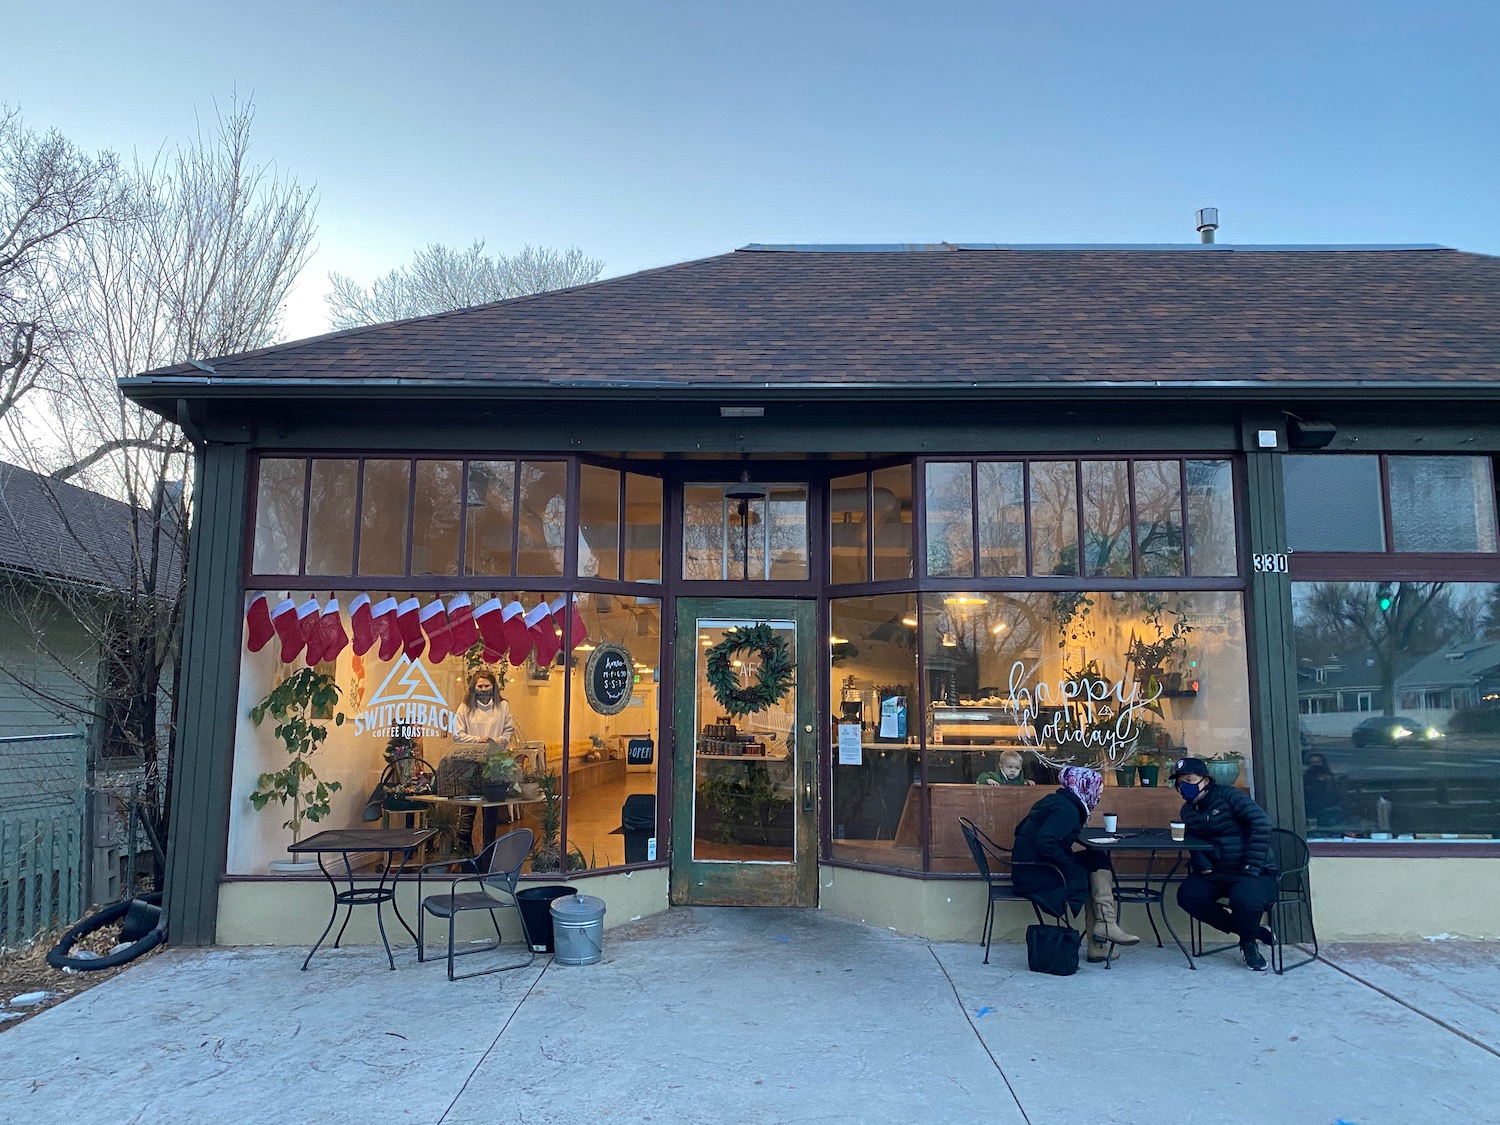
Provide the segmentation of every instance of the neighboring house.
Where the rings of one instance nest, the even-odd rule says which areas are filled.
[[[1298,707],[1303,733],[1317,737],[1346,737],[1357,723],[1373,714],[1381,714],[1384,708],[1384,693],[1375,659],[1367,655],[1355,655],[1346,660],[1338,655],[1321,662],[1301,661],[1297,669]]]
[[[1477,641],[1452,644],[1413,661],[1396,676],[1394,712],[1443,729],[1456,711],[1495,706],[1500,679],[1500,641]],[[1334,656],[1323,662],[1304,662],[1298,666],[1298,707],[1303,729],[1313,736],[1345,737],[1360,720],[1385,712],[1385,699],[1374,657],[1356,656],[1346,660]]]
[[[138,589],[142,572],[150,570],[150,514],[115,499],[11,465],[0,463],[0,815],[14,834],[64,833],[64,825],[75,825],[76,848],[64,847],[82,866],[99,868],[88,897],[107,898],[118,889],[119,863],[128,849],[124,797],[144,781],[143,760],[127,731],[133,707],[120,659],[140,622]],[[164,730],[165,702],[159,697],[153,725]],[[180,573],[176,550],[162,553],[165,564]],[[181,579],[166,575],[169,590]]]
[[[1494,706],[1494,692],[1500,676],[1500,641],[1483,641],[1449,646],[1419,661],[1397,678],[1398,711],[1442,727],[1455,712],[1473,708]]]

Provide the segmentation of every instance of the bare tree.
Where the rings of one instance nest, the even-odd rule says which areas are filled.
[[[456,250],[434,243],[416,252],[412,263],[376,279],[368,289],[337,271],[329,275],[334,290],[326,296],[332,328],[336,330],[438,313],[593,282],[602,274],[603,262],[586,256],[576,247],[561,252],[527,245],[516,255],[485,255],[483,240],[477,240],[466,250]]]
[[[38,133],[26,128],[18,110],[0,106],[0,419],[9,415],[48,375],[47,358],[61,328],[56,322],[60,278],[69,246],[97,225],[121,222],[131,215],[131,200],[114,154],[87,155],[56,132]]]
[[[187,359],[235,353],[275,342],[287,293],[306,262],[315,230],[315,204],[311,191],[249,158],[253,106],[233,103],[213,124],[170,157],[134,165],[127,177],[139,210],[130,222],[78,231],[69,243],[58,317],[67,327],[52,355],[60,380],[47,402],[53,440],[19,442],[14,455],[24,466],[48,472],[55,481],[75,480],[125,502],[131,514],[123,564],[102,591],[59,580],[48,583],[46,591],[89,631],[105,661],[99,684],[87,683],[95,702],[94,715],[115,748],[140,755],[163,800],[157,824],[164,829],[172,686],[180,630],[187,527],[185,490],[191,447],[178,427],[124,399],[116,379]],[[79,539],[79,552],[97,553],[99,546]],[[24,606],[6,606],[23,621]]]

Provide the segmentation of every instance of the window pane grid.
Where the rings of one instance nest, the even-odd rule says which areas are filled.
[[[305,575],[333,579],[373,578],[560,577],[565,556],[572,562],[565,533],[571,522],[568,490],[569,462],[561,459],[535,461],[357,456],[337,457],[264,457],[258,462],[249,574],[261,576]],[[619,581],[623,565],[627,581],[660,582],[663,492],[660,478],[583,465],[594,481],[607,480],[609,494],[594,505],[600,518],[586,530],[599,539],[600,578]],[[783,531],[799,541],[805,555],[807,529]]]
[[[1487,456],[1336,453],[1288,455],[1283,463],[1288,543],[1293,550],[1308,553],[1352,555],[1494,555],[1499,551],[1493,459]]]
[[[926,577],[947,579],[1028,577],[1107,578],[1136,581],[1159,578],[1232,577],[1239,575],[1232,465],[1228,459],[1125,458],[1085,460],[1037,458],[1027,460],[921,461],[927,540],[924,553]]]

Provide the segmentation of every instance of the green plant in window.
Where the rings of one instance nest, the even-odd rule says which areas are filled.
[[[324,782],[318,779],[309,761],[328,735],[328,719],[336,726],[344,723],[344,713],[335,710],[342,692],[333,676],[305,666],[279,682],[249,713],[253,722],[259,726],[268,713],[277,721],[273,733],[281,741],[290,759],[282,769],[261,774],[249,799],[258,811],[271,802],[291,807],[290,816],[283,826],[291,830],[294,843],[299,841],[304,820],[317,823],[331,812],[331,795],[342,788],[340,781]]]
[[[560,775],[552,770],[540,770],[526,776],[524,780],[537,784],[541,792],[543,804],[538,816],[540,831],[530,856],[531,871],[539,873],[557,871],[562,867],[562,856],[560,850],[561,809],[560,804]]]
[[[1164,687],[1164,678],[1169,674],[1193,627],[1187,620],[1187,609],[1180,601],[1168,606],[1160,595],[1148,593],[1143,596],[1143,632],[1132,636],[1127,648],[1127,661],[1135,668],[1135,676],[1147,699],[1153,700],[1149,707],[1158,714],[1162,713],[1159,697]]]
[[[698,790],[700,796],[716,815],[715,840],[728,844],[744,842],[746,833],[769,847],[776,821],[791,803],[791,799],[783,795],[766,764],[747,763],[743,772],[725,769],[701,781]]]

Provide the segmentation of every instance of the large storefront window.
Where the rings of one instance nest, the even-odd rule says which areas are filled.
[[[1109,805],[1128,823],[1165,825],[1181,805],[1164,778],[1169,760],[1186,754],[1208,759],[1219,781],[1249,788],[1251,772],[1247,665],[1241,596],[1230,592],[983,592],[861,597],[832,602],[834,714],[838,723],[861,725],[861,761],[835,766],[833,857],[896,867],[921,867],[924,832],[932,871],[967,871],[973,865],[956,825],[959,817],[969,816],[1005,844],[1013,837],[1015,825],[1066,764],[1087,765],[1105,771]]]
[[[887,867],[922,869],[919,811],[907,798],[920,779],[916,595],[897,594],[872,597],[835,599],[831,604],[834,749],[832,808],[832,855],[835,859]],[[859,726],[859,755],[839,743],[838,727]]]
[[[1310,838],[1392,840],[1493,840],[1500,837],[1500,684],[1500,584],[1437,581],[1353,582],[1328,581],[1294,583],[1299,719],[1306,810]]]
[[[581,577],[661,582],[661,479],[567,460],[357,457],[270,457],[260,460],[236,740],[228,873],[259,874],[287,859],[286,844],[324,828],[419,822],[437,830],[429,854],[466,854],[512,826],[530,826],[537,840],[527,869],[536,875],[654,861],[661,601],[628,592],[568,594],[545,579],[562,576],[571,532]],[[267,713],[256,723],[253,713],[275,692],[305,672],[319,688],[336,688],[338,703],[311,717],[326,730],[294,797],[286,779],[300,770]],[[589,689],[599,649],[609,652],[609,699]],[[464,582],[466,576],[543,578],[527,589]],[[567,505],[573,473],[580,507],[571,525]],[[319,576],[320,582],[276,582],[284,575]]]
[[[247,599],[246,650],[242,661],[228,873],[257,875],[285,857],[287,843],[323,828],[411,822],[435,828],[432,855],[468,854],[511,826],[530,826],[537,839],[526,870],[539,873],[643,863],[654,835],[661,605],[655,599],[603,594],[578,594],[575,617],[559,592],[498,591],[440,596],[374,591],[348,599],[322,599],[309,592],[254,592]],[[327,789],[320,797],[305,778],[296,801],[280,799],[276,775],[292,762],[271,714],[256,723],[252,713],[279,685],[307,670],[337,690],[338,702],[314,717],[327,735],[304,762]],[[630,680],[605,701],[584,686],[596,647],[624,654]],[[257,810],[252,794],[274,794]],[[268,640],[262,612],[274,614]]]
[[[659,599],[607,594],[579,594],[577,600],[589,639],[578,646],[570,663],[570,710],[566,823],[568,871],[657,860],[656,822],[662,606]]]

